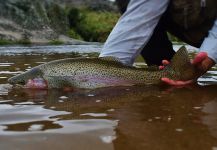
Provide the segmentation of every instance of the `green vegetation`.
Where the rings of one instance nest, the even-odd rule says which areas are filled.
[[[120,16],[118,13],[102,11],[95,11],[87,9],[81,9],[73,8],[69,8],[67,11],[67,15],[69,20],[69,24],[71,29],[69,33],[70,37],[77,37],[80,39],[84,39],[85,41],[104,42],[107,38],[112,29]]]
[[[0,39],[0,45],[29,45],[32,43],[30,42],[32,41],[23,39],[15,41],[10,40]]]
[[[68,36],[74,39],[83,40],[84,40],[72,27],[68,32]]]
[[[14,45],[12,44],[16,45],[14,44],[23,45],[30,45],[31,43],[30,39],[28,38],[28,34],[27,33],[23,33],[22,36],[22,38],[18,40],[12,40],[0,39],[0,45]]]
[[[57,39],[56,39],[49,41],[49,44],[52,45],[59,45],[64,44],[64,42]]]
[[[107,38],[109,34],[113,28],[119,17],[117,14],[106,12],[101,12],[87,11],[83,11],[83,15],[85,16],[83,20],[81,20],[80,25],[77,29],[78,33],[85,39],[83,40],[93,41],[104,42]]]
[[[0,39],[0,45],[7,45],[12,44],[12,41],[3,39]]]

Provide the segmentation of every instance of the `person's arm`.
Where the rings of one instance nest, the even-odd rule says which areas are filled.
[[[200,47],[200,52],[196,55],[192,63],[195,67],[197,72],[196,73],[195,77],[188,81],[175,81],[168,78],[162,78],[162,81],[170,85],[186,85],[195,82],[197,79],[199,77],[208,71],[211,67],[215,65],[217,61],[217,18],[212,28],[209,32],[208,38],[207,36]],[[166,66],[166,63],[165,64]]]
[[[141,52],[142,48],[146,45],[152,34],[162,15],[166,10],[168,6],[170,0],[131,0],[126,11],[121,17],[112,31],[109,36],[101,52],[99,57],[112,56],[119,58],[119,60],[123,63],[127,65],[132,65],[137,55]]]
[[[217,18],[212,28],[209,32],[209,34],[207,38],[206,37],[200,48],[200,51],[205,52],[207,53],[209,58],[211,58],[216,64],[217,60]]]

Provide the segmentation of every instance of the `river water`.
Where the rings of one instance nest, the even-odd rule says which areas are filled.
[[[90,57],[97,56],[101,48],[99,45],[66,45],[62,46],[44,46],[22,47],[0,47],[0,150],[36,150],[40,149],[53,150],[57,150],[61,149],[66,150],[139,150],[143,149],[150,150],[217,150],[217,72],[215,67],[198,80],[198,84],[186,87],[178,88],[163,86],[145,86],[115,87],[92,90],[76,90],[73,92],[67,92],[59,90],[44,90],[14,89],[7,83],[7,79],[12,76],[20,73],[40,64],[53,60],[62,58],[87,56]],[[191,57],[196,49],[188,47]],[[144,63],[138,58],[136,65],[144,65]],[[180,46],[176,45],[175,50]]]

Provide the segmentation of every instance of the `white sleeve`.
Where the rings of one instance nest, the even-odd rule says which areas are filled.
[[[217,63],[217,19],[216,19],[214,24],[212,28],[209,32],[209,33],[208,37],[206,37],[202,44],[200,48],[200,51],[207,52],[208,56],[212,59]]]
[[[154,30],[160,19],[160,18],[167,8],[169,3],[169,0],[131,0],[125,13],[123,14],[110,34],[103,48],[99,57],[112,56],[119,58],[121,62],[122,62],[127,65],[132,65],[137,55],[141,52],[142,48],[146,45],[152,35]]]

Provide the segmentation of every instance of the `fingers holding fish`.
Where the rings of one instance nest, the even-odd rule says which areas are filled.
[[[171,63],[167,60],[162,60],[162,65],[160,66],[159,67],[160,70],[163,70],[166,66],[170,64]]]
[[[161,82],[162,81],[167,84],[169,85],[178,86],[182,86],[192,84],[194,83],[194,80],[182,81],[178,81],[167,78],[161,78]]]

